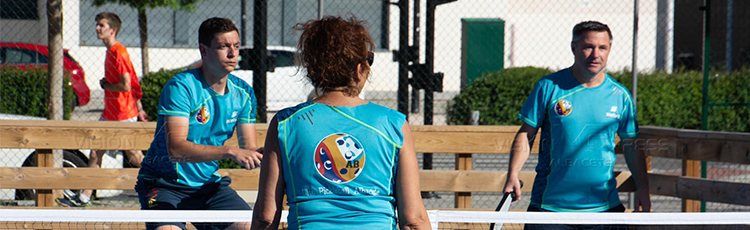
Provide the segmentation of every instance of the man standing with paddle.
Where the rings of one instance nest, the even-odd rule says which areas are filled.
[[[528,211],[577,212],[623,212],[625,209],[618,196],[613,168],[615,161],[615,134],[622,138],[624,143],[633,143],[626,139],[638,136],[638,127],[634,103],[628,89],[617,82],[603,71],[606,66],[612,43],[611,31],[607,25],[596,21],[588,21],[577,24],[573,29],[573,38],[570,46],[576,60],[572,66],[542,78],[535,86],[517,117],[524,121],[515,138],[511,152],[509,172],[504,191],[516,193],[516,200],[521,196],[519,174],[524,163],[528,157],[531,146],[539,128],[542,129],[540,143],[539,158]],[[651,206],[645,160],[645,155],[636,152],[632,145],[627,144],[623,146],[627,164],[632,173],[636,183],[635,211],[649,211]],[[549,229],[554,226],[544,225],[540,226],[527,224],[526,229]]]

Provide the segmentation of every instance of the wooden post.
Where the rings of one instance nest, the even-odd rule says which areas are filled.
[[[471,192],[455,192],[454,195],[454,207],[461,209],[471,209]],[[467,171],[472,170],[472,154],[455,154],[455,170],[465,170]],[[471,111],[470,122],[473,125],[479,125],[480,111]]]
[[[683,176],[696,178],[700,178],[701,172],[700,161],[690,160],[683,160],[683,168],[682,172]],[[682,199],[682,212],[700,212],[700,201],[687,199]]]
[[[460,209],[471,209],[471,192],[456,192],[455,195],[454,207]],[[456,154],[455,167],[456,170],[472,170],[472,154]]]
[[[646,159],[647,174],[653,172],[652,169],[652,157],[647,155],[646,154],[645,161]],[[653,209],[653,204],[652,207],[650,210],[647,211],[651,212]],[[651,198],[650,191],[649,193],[649,200]],[[648,177],[648,176],[649,175],[645,176]]]
[[[36,149],[37,165],[39,167],[45,167],[50,168],[54,167],[54,159],[53,150],[49,149]],[[54,204],[54,199],[53,190],[46,190],[36,189],[36,207],[52,207]]]

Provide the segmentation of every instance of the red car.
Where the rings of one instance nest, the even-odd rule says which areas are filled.
[[[15,66],[24,69],[28,67],[33,67],[37,66],[46,68],[48,64],[48,46],[44,45],[29,44],[23,43],[0,43],[0,66]],[[79,63],[70,56],[67,49],[64,49],[64,68],[66,72],[65,76],[69,76],[69,83],[75,92],[76,98],[76,105],[81,106],[86,105],[90,100],[90,90],[86,84],[84,72]]]

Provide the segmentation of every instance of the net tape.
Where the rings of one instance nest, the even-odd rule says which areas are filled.
[[[438,223],[460,222],[465,223],[486,223],[553,224],[557,223],[574,224],[614,224],[647,225],[750,225],[750,212],[693,213],[563,213],[541,212],[502,212],[480,211],[457,211],[429,210],[428,213],[434,229],[437,229]],[[31,222],[168,222],[172,221],[181,222],[250,222],[252,215],[252,211],[154,211],[132,210],[48,210],[26,209],[5,209],[0,211],[0,221]],[[283,210],[281,220],[285,223],[288,212]]]

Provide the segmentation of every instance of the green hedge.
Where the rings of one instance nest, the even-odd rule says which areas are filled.
[[[144,110],[152,121],[156,121],[158,114],[158,108],[159,98],[162,90],[164,86],[168,81],[172,77],[183,71],[185,69],[179,69],[169,70],[161,69],[161,70],[144,75],[140,82],[141,84],[143,95],[141,102]]]
[[[669,74],[663,72],[639,73],[638,84],[637,108],[639,123],[645,125],[702,130],[702,94],[703,76],[702,72],[692,71],[686,71]],[[709,80],[709,98],[711,103],[750,103],[750,70],[739,70],[731,74],[721,73],[711,73]],[[750,132],[750,104],[743,106],[709,106],[709,130],[737,132]],[[609,74],[628,88],[631,88],[632,73],[627,70]]]
[[[178,69],[168,70],[162,69],[156,72],[150,73],[146,75],[142,78],[141,83],[143,93],[143,97],[141,101],[144,109],[153,122],[157,120],[159,99],[162,90],[164,86],[172,77],[185,70],[183,67]],[[226,159],[219,161],[220,168],[240,168],[242,167],[231,159]]]
[[[48,79],[47,70],[43,68],[34,68],[23,70],[16,68],[0,68],[0,113],[13,114],[40,117],[47,117],[49,95],[48,85],[47,83]],[[73,108],[75,97],[73,89],[68,83],[68,77],[63,77],[63,108],[64,112],[63,119],[69,120]]]
[[[512,68],[487,74],[470,85],[460,94],[450,101],[447,110],[447,119],[450,124],[468,124],[468,117],[471,110],[480,110],[480,125],[520,125],[521,121],[515,117],[524,103],[535,83],[542,77],[550,73],[550,70],[530,67]],[[688,71],[669,74],[659,71],[650,73],[639,73],[637,106],[639,125],[646,125],[690,129],[701,129],[702,89],[702,72]],[[709,86],[710,99],[712,103],[750,103],[750,70],[739,70],[731,74],[721,73],[712,73]],[[750,106],[733,105],[735,106],[712,106],[709,110],[709,129],[719,131],[750,132]],[[631,72],[625,71],[608,73],[626,87],[631,88]]]
[[[447,118],[449,124],[455,124],[464,125],[469,124],[470,115],[470,111],[477,109],[480,113],[479,125],[519,125],[520,123],[516,116],[537,81],[543,77],[552,73],[550,69],[543,69],[531,67],[523,67],[521,68],[511,68],[501,71],[489,73],[477,79],[458,95],[449,101],[447,109]]]

